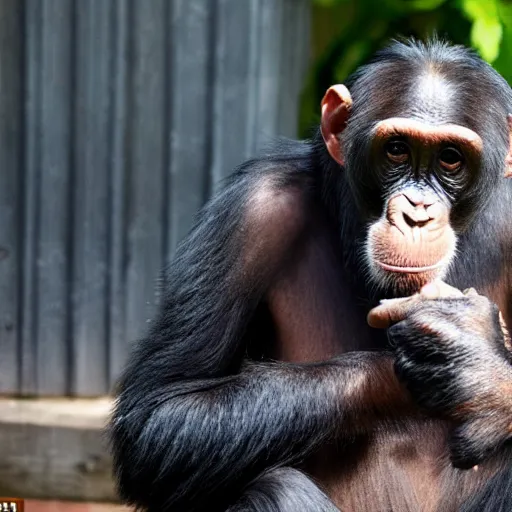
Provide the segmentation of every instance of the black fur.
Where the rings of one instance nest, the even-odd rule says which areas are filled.
[[[203,209],[194,228],[178,249],[176,256],[165,277],[166,288],[162,308],[147,337],[138,344],[119,383],[119,395],[111,430],[116,471],[123,499],[151,511],[198,510],[227,506],[231,494],[256,476],[270,464],[282,461],[295,461],[318,444],[329,434],[339,413],[332,393],[333,365],[311,365],[300,368],[272,363],[242,365],[245,349],[244,331],[269,283],[262,275],[246,282],[233,283],[240,251],[240,223],[248,195],[258,182],[275,169],[275,162],[262,161],[249,162],[233,176],[223,191]],[[299,145],[286,161],[294,170],[290,178],[283,172],[279,177],[283,183],[300,175],[300,167],[309,161],[308,156],[301,158]]]
[[[493,218],[495,228],[501,215],[488,200],[492,191],[499,204],[511,197],[510,188],[496,189],[508,142],[505,119],[510,107],[510,92],[504,81],[472,54],[437,42],[429,45],[395,43],[354,76],[350,85],[354,100],[353,117],[344,137],[347,154],[347,169],[341,169],[328,157],[319,133],[312,142],[284,142],[275,152],[242,165],[226,183],[224,189],[201,210],[190,233],[179,246],[173,262],[166,271],[163,304],[148,334],[138,343],[119,382],[117,401],[110,428],[116,476],[122,500],[149,512],[192,511],[249,511],[336,510],[318,487],[304,475],[292,469],[267,469],[298,464],[311,452],[335,436],[350,439],[340,429],[345,415],[344,390],[355,382],[354,374],[378,355],[351,353],[321,364],[287,364],[265,360],[263,347],[273,344],[272,326],[263,328],[266,295],[274,280],[295,252],[295,240],[283,240],[283,258],[274,262],[272,250],[254,263],[254,268],[244,269],[244,249],[252,236],[244,218],[252,195],[262,183],[270,181],[276,190],[299,189],[307,204],[321,205],[345,242],[341,250],[342,262],[366,297],[371,296],[362,279],[363,269],[358,254],[360,241],[364,239],[367,220],[375,216],[383,201],[378,178],[372,175],[368,159],[367,135],[374,120],[400,114],[408,108],[403,95],[408,83],[432,63],[437,64],[461,96],[460,105],[455,105],[448,119],[477,129],[485,137],[485,160],[480,173],[467,185],[454,210],[454,223],[467,230],[461,252],[470,254],[475,240],[472,234],[482,232],[481,244],[489,232],[472,218]],[[451,275],[457,285],[478,276],[456,266]],[[510,470],[499,477],[494,485],[510,485]],[[474,500],[481,504],[494,487]],[[394,80],[399,69],[402,82]],[[501,252],[495,258],[502,263]]]
[[[245,282],[236,282],[237,262],[240,252],[240,223],[249,191],[263,178],[276,175],[276,160],[263,159],[243,166],[231,179],[224,190],[203,209],[191,233],[178,249],[176,257],[165,276],[166,287],[162,308],[147,337],[138,344],[120,381],[116,408],[111,426],[114,460],[121,497],[127,502],[154,511],[222,509],[229,505],[231,495],[271,464],[296,463],[332,435],[344,416],[339,400],[343,390],[343,383],[371,354],[353,354],[328,363],[297,365],[266,362],[244,362],[247,339],[243,333],[274,274],[269,266],[253,279],[247,274]],[[282,186],[295,180],[303,180],[312,159],[311,150],[305,152],[299,143],[285,161],[294,171],[281,170],[277,176]]]
[[[499,320],[499,310],[483,296],[456,299],[439,299],[418,305],[407,319],[392,326],[388,331],[390,341],[397,351],[395,365],[398,376],[403,380],[418,404],[433,414],[455,420],[458,424],[450,436],[451,459],[455,467],[468,469],[486,459],[512,437],[510,430],[510,397],[502,396],[512,375],[510,356],[504,347],[504,342]],[[485,326],[486,338],[481,337],[482,324],[490,320]],[[503,387],[495,386],[502,381]]]
[[[226,512],[296,512],[300,511],[315,512],[338,512],[338,509],[319,487],[302,472],[292,468],[284,467],[265,472],[249,484],[236,504],[230,507]]]
[[[497,475],[489,481],[482,491],[478,493],[470,499],[461,507],[459,512],[509,512],[512,508],[512,468],[508,468]]]

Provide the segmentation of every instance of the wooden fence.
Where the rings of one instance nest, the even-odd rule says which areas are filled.
[[[237,163],[255,153],[266,138],[281,134],[294,137],[297,124],[298,100],[308,61],[309,0],[0,0],[0,393],[11,395],[57,395],[94,396],[108,393],[125,360],[130,343],[140,337],[155,307],[155,282],[164,263],[189,228],[193,214]]]

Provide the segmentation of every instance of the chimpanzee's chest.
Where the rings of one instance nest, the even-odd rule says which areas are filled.
[[[358,286],[358,277],[347,266],[331,233],[326,233],[302,247],[296,261],[291,261],[281,274],[268,298],[268,305],[274,328],[274,345],[271,357],[284,361],[301,362],[326,360],[347,351],[376,349],[385,347],[385,332],[370,328],[367,322],[366,317],[371,305],[363,286]]]
[[[455,512],[461,504],[493,474],[492,461],[468,471],[454,469],[450,463],[448,447],[448,429],[443,422],[425,419],[406,421],[392,425],[380,425],[373,435],[357,439],[344,448],[326,447],[314,456],[305,468],[325,490],[342,512]]]

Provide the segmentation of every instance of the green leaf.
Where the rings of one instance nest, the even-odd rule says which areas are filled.
[[[497,19],[491,20],[482,18],[475,21],[473,24],[471,31],[471,41],[474,46],[479,52],[483,59],[490,63],[492,63],[498,57],[503,33],[503,28],[501,24]]]
[[[409,0],[407,3],[409,9],[423,11],[428,11],[436,9],[442,6],[447,0]]]
[[[496,0],[461,0],[461,7],[464,13],[473,21],[481,20],[483,19],[489,21],[498,19],[498,9]]]
[[[512,28],[512,3],[508,0],[503,0],[497,4],[499,17],[503,24],[508,28]]]
[[[402,15],[415,12],[416,11],[431,11],[439,8],[448,1],[446,0],[381,0],[378,2],[372,1],[373,8],[382,7],[386,10],[391,10],[394,15]]]
[[[497,0],[462,0],[460,3],[461,8],[465,15],[473,22],[470,35],[471,43],[479,52],[482,57],[491,64],[498,57],[503,34],[503,29],[500,18]]]
[[[505,25],[502,39],[502,43],[500,47],[500,52],[497,60],[493,62],[493,67],[512,85],[512,69],[511,65],[512,59],[512,27]]]

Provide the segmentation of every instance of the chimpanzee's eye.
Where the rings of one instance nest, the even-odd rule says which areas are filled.
[[[385,149],[388,159],[396,163],[403,163],[407,161],[409,157],[409,147],[403,140],[389,140],[385,145]]]
[[[439,158],[439,162],[442,167],[447,170],[453,171],[458,169],[462,165],[463,161],[462,155],[459,150],[453,147],[447,147],[440,151]]]

